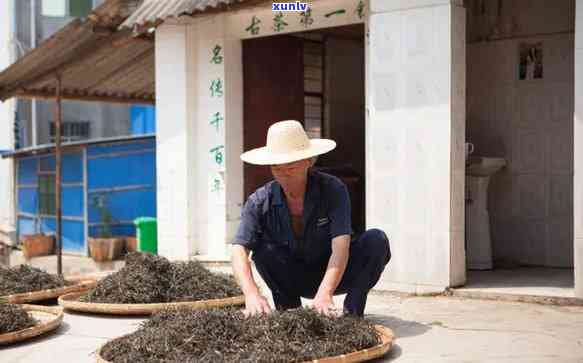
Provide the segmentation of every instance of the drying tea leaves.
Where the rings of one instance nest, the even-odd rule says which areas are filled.
[[[80,301],[102,303],[147,303],[166,302],[167,280],[171,270],[171,265],[169,261],[164,258],[143,253],[129,253],[125,259],[125,266],[118,271],[100,280],[95,288],[85,295],[80,298]]]
[[[28,265],[21,265],[10,268],[0,267],[0,296],[16,294],[63,287],[72,283],[65,281],[63,277],[61,276],[50,274],[39,269]]]
[[[230,276],[212,273],[197,261],[179,262],[170,262],[165,258],[147,253],[134,252],[127,255],[125,261],[125,266],[117,272],[110,275],[99,281],[96,287],[88,293],[80,298],[81,301],[99,303],[125,304],[177,302],[216,299],[237,296],[242,294],[234,279]]]
[[[213,273],[208,270],[198,261],[189,261],[187,262],[176,262],[172,263],[172,274],[170,280],[168,292],[168,301],[190,301],[214,299],[224,298],[242,295],[242,292],[233,277],[226,274]]]
[[[36,325],[36,320],[31,317],[28,313],[19,306],[14,304],[4,304],[0,303],[0,334],[4,334],[16,331],[25,329]]]
[[[196,311],[188,310],[170,310],[157,314],[149,321],[144,323],[137,332],[107,344],[102,351],[102,355],[107,361],[115,362],[298,362],[343,354],[371,347],[381,342],[371,323],[351,317],[329,318],[318,314],[310,310],[301,310],[278,312],[271,315],[245,319],[238,310],[227,310]]]
[[[110,342],[103,347],[101,354],[105,360],[116,363],[129,362],[142,362],[146,363],[159,362],[171,363],[218,362],[299,362],[344,354],[372,347],[381,343],[380,337],[374,328],[373,324],[365,320],[349,316],[337,317],[327,317],[309,309],[299,309],[273,313],[268,315],[245,318],[239,310],[230,309],[197,310],[181,309],[161,311],[148,321],[144,322],[138,331]]]

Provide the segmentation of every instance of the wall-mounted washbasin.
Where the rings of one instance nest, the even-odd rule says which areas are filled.
[[[499,171],[499,170],[507,165],[505,158],[485,157],[473,156],[469,158],[466,168],[466,174],[470,176],[483,177],[488,177]]]

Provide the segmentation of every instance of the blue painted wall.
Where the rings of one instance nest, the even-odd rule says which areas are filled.
[[[155,133],[156,129],[156,124],[155,107],[153,106],[133,105],[130,110],[131,128],[132,135],[141,135],[146,134]]]
[[[39,175],[55,172],[55,155],[43,155],[18,159],[18,232],[19,236],[27,234],[39,233],[54,234],[56,230],[56,220],[55,216],[39,215],[39,196],[38,181]],[[63,155],[62,213],[63,217],[63,251],[77,253],[85,253],[84,213],[83,162],[83,150]]]
[[[132,221],[141,216],[156,217],[156,196],[155,141],[151,139],[137,143],[130,143],[111,145],[102,145],[90,146],[87,151],[88,159],[89,236],[99,236],[103,231],[103,227],[100,223],[100,210],[95,206],[94,199],[99,198],[103,199],[114,221],[112,229],[113,233],[119,235],[135,235],[135,227]]]
[[[115,235],[135,235],[134,219],[141,216],[156,216],[156,194],[155,141],[151,139],[119,142],[114,144],[90,145],[81,148],[77,151],[63,155],[62,209],[63,213],[63,248],[66,253],[86,254],[85,228],[90,237],[99,237],[103,230],[99,209],[92,203],[96,195],[106,200],[106,206],[113,218],[112,231]],[[40,232],[50,234],[55,233],[56,217],[39,215],[39,201],[38,178],[41,174],[54,172],[55,166],[54,155],[17,158],[18,168],[17,179],[18,187],[18,236]],[[87,165],[84,165],[83,153],[87,153]],[[84,180],[84,168],[87,168],[87,181]],[[84,220],[86,208],[89,220]],[[84,205],[87,197],[88,205]]]

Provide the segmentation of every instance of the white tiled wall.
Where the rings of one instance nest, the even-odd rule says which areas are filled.
[[[367,227],[383,228],[390,237],[393,257],[377,288],[413,291],[428,291],[464,283],[463,210],[463,160],[459,155],[463,149],[463,133],[465,106],[464,87],[465,83],[464,38],[456,35],[465,33],[464,9],[446,0],[396,2],[373,0],[370,4],[373,13],[369,20],[370,42],[367,46],[367,102],[368,114],[366,132],[367,187],[367,218]]]
[[[550,33],[568,31],[572,31],[575,11],[575,0],[513,0],[503,1],[501,5],[502,17],[497,17],[500,2],[496,0],[465,0],[465,5],[470,15],[484,13],[483,17],[470,16],[468,24],[468,40],[474,42],[488,36],[496,26],[500,36],[528,36],[534,34]]]
[[[489,191],[489,200],[494,258],[523,264],[559,267],[573,267],[573,129],[574,96],[574,34],[561,34],[470,43],[467,48],[468,66],[468,118],[467,139],[476,145],[475,155],[506,157],[509,163],[507,168],[492,178]],[[515,35],[550,32],[561,32],[573,28],[574,1],[561,0],[549,5],[543,1],[528,1],[516,0],[511,15],[518,25]],[[544,78],[530,81],[518,80],[518,55],[520,42],[540,42],[544,45]],[[475,28],[479,22],[470,14],[468,33],[471,41],[485,32]]]

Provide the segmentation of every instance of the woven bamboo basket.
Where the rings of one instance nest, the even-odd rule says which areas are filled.
[[[19,304],[40,301],[51,299],[70,293],[86,291],[96,286],[97,282],[96,280],[86,280],[84,281],[78,281],[78,283],[74,285],[62,287],[61,288],[49,289],[24,293],[9,295],[0,297],[0,300],[6,300],[8,303]]]
[[[30,305],[21,305],[22,308],[28,312],[34,318],[40,323],[32,327],[18,331],[0,335],[0,345],[4,345],[14,343],[32,338],[57,329],[60,325],[64,317],[63,309],[59,307],[50,307]]]
[[[391,350],[394,338],[392,330],[381,325],[376,325],[375,328],[380,335],[381,339],[381,343],[374,347],[354,352],[332,357],[327,357],[303,363],[354,363],[367,361],[384,356],[386,354]],[[97,356],[97,363],[112,363],[101,357],[101,351],[105,345],[99,349]],[[124,338],[122,337],[113,340]]]
[[[163,303],[141,304],[116,304],[80,302],[79,297],[84,293],[72,293],[59,297],[58,301],[59,305],[69,310],[81,312],[116,315],[150,315],[165,309],[171,308],[186,307],[196,309],[205,309],[238,305],[242,305],[246,302],[244,296],[238,296],[229,298],[206,300],[187,302]]]

